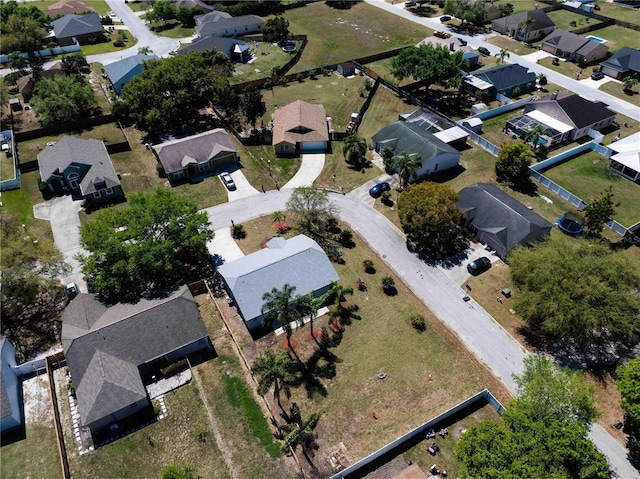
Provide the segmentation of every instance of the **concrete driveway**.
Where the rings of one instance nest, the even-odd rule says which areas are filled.
[[[349,192],[347,196],[364,203],[371,207],[374,205],[376,200],[369,194],[369,190],[376,184],[383,182],[388,182],[393,190],[393,189],[398,187],[399,182],[396,175],[391,176],[385,173],[371,180]],[[395,193],[391,194],[395,197]]]
[[[244,175],[241,169],[237,169],[233,171],[229,173],[233,179],[236,186],[236,190],[230,190],[225,187],[227,189],[228,201],[235,201],[239,199],[262,194],[250,184]],[[222,182],[219,175],[218,176],[218,180]]]
[[[325,153],[319,154],[302,154],[301,163],[300,167],[296,173],[282,188],[291,189],[304,186],[311,186],[321,173],[325,163]]]
[[[485,249],[483,244],[471,242],[469,248],[455,257],[437,264],[437,268],[450,279],[455,284],[460,286],[467,282],[472,278],[467,269],[467,265],[471,262],[481,257],[488,257],[491,261],[492,265],[502,260],[492,252]]]
[[[50,221],[55,244],[65,257],[65,261],[71,266],[72,272],[68,277],[61,278],[61,282],[64,284],[71,282],[75,282],[82,292],[86,292],[87,288],[86,283],[80,271],[80,264],[74,257],[79,253],[87,253],[80,246],[80,232],[79,234],[80,221],[78,213],[81,208],[81,202],[72,200],[71,195],[61,197],[57,197],[42,203],[34,205],[34,216],[39,219]]]

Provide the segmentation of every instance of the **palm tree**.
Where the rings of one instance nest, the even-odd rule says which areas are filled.
[[[525,140],[528,142],[533,144],[534,149],[538,150],[540,145],[539,140],[542,135],[546,133],[546,129],[542,126],[540,124],[536,124],[536,125],[528,130]]]
[[[385,169],[387,173],[392,173],[394,165],[394,152],[392,148],[386,145],[382,150],[380,154],[382,158]]]
[[[527,16],[527,18],[521,23],[520,28],[520,32],[523,38],[523,41],[525,41],[525,33],[534,25],[536,21],[533,17]]]
[[[282,447],[285,452],[289,447],[295,452],[298,446],[302,446],[302,451],[309,464],[313,466],[313,463],[307,453],[308,448],[314,443],[314,431],[317,426],[320,419],[324,411],[318,411],[312,414],[305,421],[302,417],[297,403],[293,403],[290,412],[291,423],[279,426],[281,430],[287,433]]]
[[[267,348],[263,353],[255,359],[251,367],[252,373],[258,376],[258,384],[257,391],[262,397],[273,387],[274,393],[274,397],[277,401],[278,406],[285,412],[281,402],[280,392],[284,392],[287,398],[291,397],[290,384],[297,378],[291,371],[291,360],[287,353],[283,351],[276,355],[272,349]]]
[[[385,293],[388,293],[392,291],[395,286],[395,280],[390,276],[386,276],[382,278],[381,282],[382,288]]]
[[[364,158],[366,154],[367,148],[366,140],[357,134],[349,135],[344,139],[343,150],[343,154],[347,162],[355,166],[360,167],[364,165]]]
[[[495,56],[498,58],[501,64],[504,64],[504,59],[510,57],[510,53],[505,49],[501,49]]]
[[[316,338],[313,327],[314,321],[317,317],[319,308],[324,305],[327,296],[326,294],[319,297],[316,297],[313,291],[310,291],[307,295],[300,298],[300,306],[302,310],[304,315],[309,317],[310,331],[309,333],[311,338],[315,340]]]
[[[352,287],[342,285],[336,282],[333,282],[329,291],[328,292],[328,296],[335,299],[335,300],[341,308],[340,303],[346,301],[345,295],[353,295],[354,291]]]
[[[623,91],[629,93],[627,92],[631,92],[634,87],[638,84],[638,80],[637,79],[633,77],[628,76],[623,79],[622,84],[623,82]]]
[[[262,312],[267,314],[264,320],[264,324],[270,327],[276,319],[283,327],[287,336],[287,347],[295,354],[291,342],[291,338],[293,330],[290,323],[300,321],[301,317],[300,311],[297,307],[297,302],[293,295],[296,287],[285,283],[280,291],[274,287],[270,292],[266,292],[263,296],[263,301]]]
[[[420,156],[416,154],[410,154],[406,152],[403,152],[394,158],[394,166],[397,170],[402,181],[402,187],[403,189],[407,187],[411,177],[415,176],[418,170],[422,165]]]
[[[153,52],[150,46],[143,46],[138,48],[138,54],[144,54],[149,55],[153,53]]]

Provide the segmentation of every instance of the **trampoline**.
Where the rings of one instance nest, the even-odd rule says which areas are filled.
[[[557,224],[560,230],[567,234],[572,235],[580,235],[583,231],[583,222],[581,218],[576,215],[569,213],[565,213],[562,217],[558,218]]]

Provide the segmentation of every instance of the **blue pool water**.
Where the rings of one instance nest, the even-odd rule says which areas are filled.
[[[591,41],[602,44],[606,42],[606,40],[601,38],[590,35],[585,37],[586,38]]]

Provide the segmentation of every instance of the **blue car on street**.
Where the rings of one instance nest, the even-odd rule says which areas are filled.
[[[369,190],[369,194],[374,198],[379,198],[382,194],[383,192],[387,192],[391,190],[389,183],[385,182],[383,182],[375,185]]]

